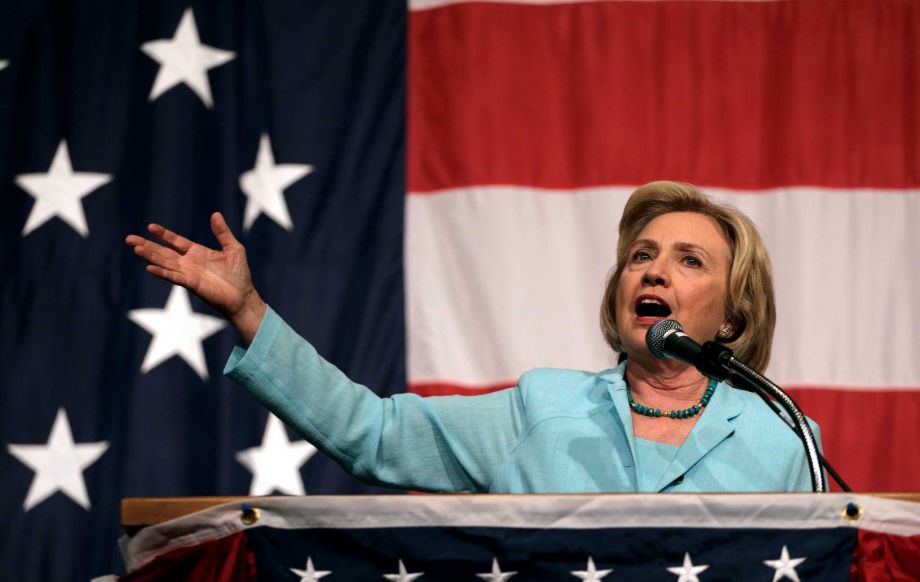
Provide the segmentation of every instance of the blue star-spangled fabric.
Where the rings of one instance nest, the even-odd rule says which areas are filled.
[[[0,580],[82,580],[120,570],[118,501],[125,496],[371,492],[292,433],[285,433],[259,404],[220,374],[237,337],[214,311],[182,290],[149,276],[122,240],[154,220],[207,245],[216,246],[207,224],[210,213],[219,209],[248,251],[257,287],[271,305],[351,376],[384,394],[405,390],[402,254],[404,175],[406,3],[376,0],[337,2],[48,2],[23,0],[0,7],[0,320],[0,499],[5,524],[0,539]]]
[[[801,580],[847,580],[857,536],[854,529],[802,530],[674,529],[670,528],[574,530],[570,529],[444,528],[416,528],[321,530],[255,529],[247,531],[248,543],[254,555],[260,580],[284,580],[292,564],[304,563],[308,554],[318,569],[330,571],[339,579],[374,580],[397,571],[395,556],[402,556],[410,572],[425,572],[420,581],[474,581],[478,574],[491,574],[492,559],[496,559],[502,573],[516,572],[512,582],[580,579],[573,572],[585,572],[589,557],[597,570],[612,569],[605,581],[629,580],[671,582],[682,580],[742,580],[770,582],[778,570],[764,563],[781,557],[782,547],[793,548],[793,556],[808,556],[794,570]],[[685,568],[684,555],[689,555],[690,565]]]

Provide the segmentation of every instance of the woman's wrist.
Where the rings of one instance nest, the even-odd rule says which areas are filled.
[[[230,322],[237,331],[241,337],[243,345],[248,347],[252,342],[267,311],[267,305],[253,288],[247,297],[241,309],[235,314],[228,318]]]

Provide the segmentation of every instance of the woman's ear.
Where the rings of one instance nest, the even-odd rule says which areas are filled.
[[[740,337],[746,327],[744,318],[739,316],[735,317],[729,316],[725,322],[722,325],[717,335],[717,340],[723,343],[728,343],[734,341]]]

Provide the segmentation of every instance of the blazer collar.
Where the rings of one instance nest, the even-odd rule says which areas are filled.
[[[614,404],[615,409],[629,443],[634,459],[635,455],[633,429],[630,410],[628,404],[628,399],[626,393],[625,372],[626,364],[624,361],[615,368],[607,370],[601,373],[602,378],[607,382],[607,390]]]
[[[739,396],[733,388],[724,383],[720,383],[690,434],[678,451],[674,459],[656,485],[655,490],[660,491],[687,472],[695,464],[721,442],[732,435],[734,431],[733,421],[742,414],[745,406],[745,400]],[[635,467],[636,452],[631,413],[628,404],[624,377],[626,365],[625,361],[615,368],[601,373],[608,383],[608,391],[615,405],[615,409],[629,443]]]
[[[625,362],[613,369],[607,370],[601,373],[602,378],[607,382],[607,391],[614,405],[613,409],[619,421],[619,426],[623,432],[622,436],[628,444],[631,458],[622,460],[624,468],[632,468],[628,474],[631,479],[630,490],[637,491],[638,487],[636,455],[636,449],[631,414],[626,393],[626,386],[624,378],[625,370]]]

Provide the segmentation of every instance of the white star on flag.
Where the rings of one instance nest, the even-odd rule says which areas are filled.
[[[184,83],[195,92],[208,108],[214,107],[207,71],[226,63],[235,58],[235,52],[215,48],[200,43],[199,37],[192,9],[187,7],[182,16],[180,22],[172,38],[150,41],[143,44],[140,49],[151,58],[159,63],[160,67],[149,96],[149,101],[153,101],[170,89],[180,83]]]
[[[511,572],[503,573],[501,570],[496,558],[493,558],[491,573],[482,573],[476,574],[478,577],[489,582],[503,582],[509,579],[513,576],[517,574],[517,572]]]
[[[305,164],[276,164],[274,158],[269,136],[263,133],[260,138],[259,147],[254,168],[242,174],[239,179],[240,187],[247,198],[243,223],[244,231],[248,231],[257,217],[263,213],[287,230],[293,230],[293,225],[284,196],[283,190],[313,171],[313,166]]]
[[[83,475],[83,471],[97,460],[107,449],[109,445],[107,441],[89,443],[75,444],[65,409],[59,408],[46,444],[41,445],[29,444],[8,444],[8,452],[36,472],[22,507],[27,511],[60,490],[87,511],[91,506]]]
[[[9,63],[7,60],[0,60],[0,71],[1,71],[7,67]]]
[[[795,582],[800,582],[798,575],[795,568],[807,559],[806,557],[791,559],[786,545],[784,545],[781,552],[781,557],[776,560],[764,560],[764,564],[775,569],[773,582],[777,582],[783,578],[787,577]]]
[[[314,568],[311,557],[308,557],[305,570],[290,568],[290,571],[301,577],[299,582],[315,582],[324,577],[332,573],[331,571],[316,571]]]
[[[31,195],[35,200],[21,235],[25,236],[55,216],[59,217],[85,238],[90,235],[82,203],[83,198],[112,179],[110,174],[87,172],[74,172],[65,139],[61,140],[47,173],[34,173],[17,175],[15,183]]]
[[[667,568],[669,572],[679,576],[677,582],[700,582],[697,574],[698,574],[708,569],[709,565],[694,566],[688,553],[685,553],[683,564],[681,567],[671,567]]]
[[[208,377],[202,341],[224,327],[226,323],[220,318],[193,312],[188,294],[183,287],[173,286],[164,309],[146,308],[129,311],[129,319],[153,335],[141,367],[141,372],[146,373],[174,355],[179,355],[205,381]]]
[[[312,445],[304,441],[289,441],[283,421],[269,413],[261,445],[238,452],[235,458],[253,474],[249,495],[266,495],[276,491],[291,495],[305,495],[305,489],[299,468],[316,453],[317,449]]]
[[[414,573],[408,573],[401,559],[398,561],[398,574],[384,574],[383,577],[392,582],[411,582],[424,575],[424,572]]]
[[[598,582],[612,572],[613,569],[597,570],[592,557],[589,556],[586,569],[585,571],[572,571],[570,572],[573,576],[578,578],[587,582]]]

